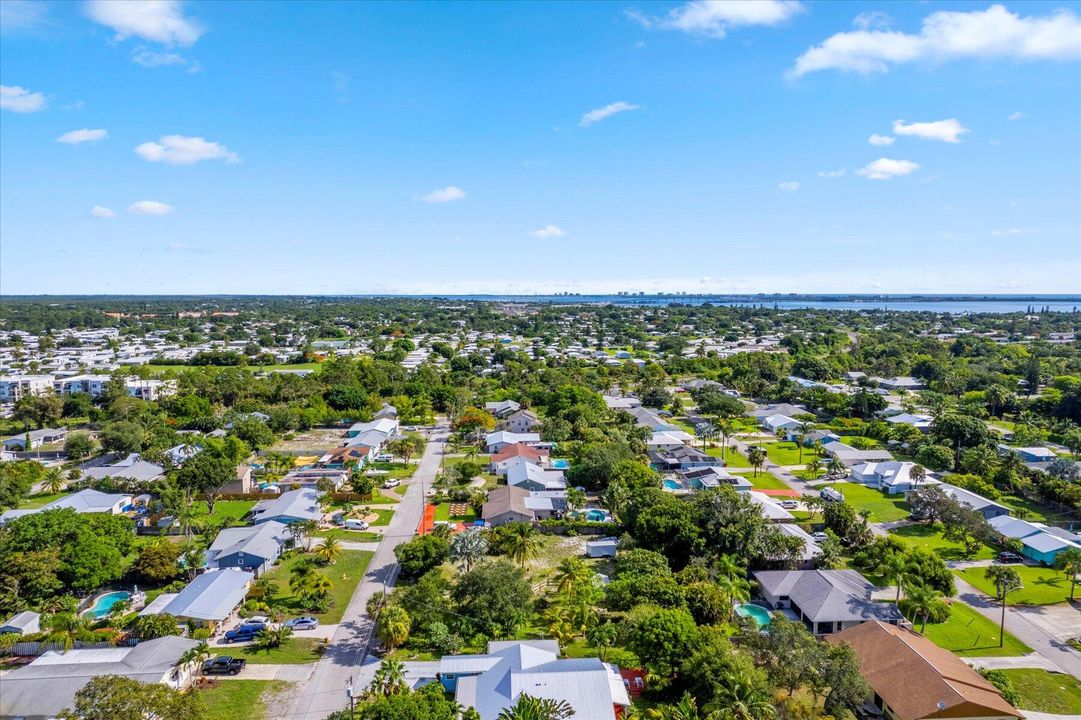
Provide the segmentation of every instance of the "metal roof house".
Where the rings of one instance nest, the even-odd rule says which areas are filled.
[[[299,489],[286,492],[275,498],[261,501],[252,508],[253,522],[257,524],[271,521],[275,521],[285,524],[301,523],[310,520],[320,521],[324,513],[318,504],[319,492],[313,489]]]
[[[12,520],[23,516],[52,510],[69,508],[78,513],[106,513],[115,515],[123,512],[132,505],[133,500],[131,494],[117,494],[105,493],[89,488],[58,499],[39,508],[33,509],[10,510],[0,514],[0,527]]]
[[[3,689],[0,693],[0,717],[30,720],[50,720],[73,706],[76,693],[94,677],[105,675],[118,675],[146,683],[162,683],[174,688],[184,687],[191,678],[190,668],[177,667],[178,660],[190,649],[198,645],[197,641],[175,636],[169,636],[143,642],[131,648],[75,649],[66,652],[48,651],[29,664],[11,671],[3,677]]]
[[[485,439],[486,448],[489,453],[498,453],[510,445],[521,443],[527,444],[540,442],[540,435],[537,433],[514,433],[507,431],[496,431],[487,435]]]
[[[454,692],[456,701],[462,706],[475,708],[483,720],[495,720],[502,711],[513,706],[521,695],[527,694],[537,698],[567,702],[574,709],[574,716],[591,720],[615,720],[631,702],[617,667],[594,658],[560,659],[557,643],[553,640],[533,640],[529,641],[489,641],[487,655],[446,655],[440,660],[438,678],[448,692]]]
[[[232,567],[250,571],[257,577],[274,563],[293,537],[285,524],[275,521],[269,521],[253,526],[226,528],[220,531],[212,545],[204,552],[208,569],[222,569]]]
[[[774,608],[789,611],[795,619],[802,621],[814,635],[828,634],[873,620],[878,620],[895,625],[905,620],[895,604],[874,602],[870,596],[875,587],[858,573],[852,570],[779,570],[754,572],[754,576],[764,599]]]
[[[32,611],[24,611],[17,614],[4,623],[0,625],[0,634],[11,633],[16,633],[22,635],[26,635],[40,632],[40,614]]]
[[[966,505],[982,514],[988,520],[997,517],[1009,515],[1011,511],[1008,507],[995,502],[975,493],[948,483],[940,483],[939,487],[949,496],[961,504]]]
[[[178,593],[168,593],[160,595],[140,612],[140,616],[148,615],[167,614],[186,621],[190,621],[199,626],[209,627],[212,631],[232,614],[245,598],[248,588],[254,579],[254,574],[234,568],[204,572]]]

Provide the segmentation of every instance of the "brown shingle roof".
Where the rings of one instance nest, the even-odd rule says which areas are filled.
[[[537,461],[549,455],[549,451],[546,449],[541,450],[521,443],[517,443],[508,446],[501,451],[491,456],[491,462],[496,463],[519,456],[532,460]]]
[[[860,658],[862,673],[875,692],[889,707],[899,720],[921,720],[925,718],[947,718],[1022,717],[1021,713],[1004,700],[996,688],[952,653],[939,647],[921,635],[899,627],[874,621],[846,629],[827,638],[829,642],[849,644]]]
[[[523,488],[512,486],[501,486],[491,490],[482,509],[482,518],[487,519],[509,512],[513,512],[531,517],[532,513],[525,505],[525,498],[530,497],[530,492]]]

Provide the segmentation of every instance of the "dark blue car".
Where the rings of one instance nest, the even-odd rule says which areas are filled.
[[[266,628],[265,623],[247,623],[239,626],[225,633],[225,639],[227,643],[244,642],[253,640],[257,634]]]

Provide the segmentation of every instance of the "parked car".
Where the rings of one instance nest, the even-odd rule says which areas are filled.
[[[812,539],[816,542],[823,542],[828,540],[828,535],[824,532],[816,532],[812,534]]]
[[[386,489],[397,487],[401,485],[401,480],[396,478],[389,478],[383,482],[382,487]]]
[[[242,620],[240,624],[262,624],[264,625],[269,624],[270,620],[268,616],[260,615],[255,615]]]
[[[240,625],[236,628],[225,633],[225,639],[226,643],[245,642],[255,639],[256,635],[267,627],[265,623],[247,623]]]
[[[998,561],[1002,563],[1020,563],[1024,561],[1024,558],[1020,555],[1016,553],[1008,551],[1002,551],[997,557]]]
[[[314,630],[319,626],[319,622],[315,617],[309,616],[304,616],[292,619],[284,623],[284,626],[294,630]]]
[[[364,520],[353,518],[349,518],[344,521],[344,528],[351,530],[357,530],[361,531],[368,530],[369,524]]]
[[[797,509],[799,505],[798,501],[792,500],[785,500],[780,503],[780,506],[785,509]]]
[[[233,658],[229,656],[218,656],[218,657],[205,661],[202,668],[203,675],[221,674],[236,675],[246,666],[246,659]]]

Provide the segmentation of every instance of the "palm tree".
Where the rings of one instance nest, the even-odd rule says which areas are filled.
[[[46,470],[42,484],[42,488],[47,492],[53,494],[61,492],[66,485],[66,481],[62,471],[59,467],[54,467]]]
[[[514,523],[509,526],[509,530],[503,540],[507,555],[514,561],[524,568],[529,559],[536,557],[539,553],[541,542],[539,535],[532,525],[525,523]]]
[[[75,613],[56,613],[48,619],[48,639],[52,642],[62,642],[65,650],[70,650],[77,636],[87,628],[88,623],[83,617]]]
[[[378,695],[387,696],[401,694],[408,690],[408,686],[405,680],[404,670],[404,664],[400,661],[392,659],[384,659],[374,674],[368,693],[374,696]]]
[[[729,615],[731,615],[732,609],[736,604],[747,602],[750,598],[750,584],[744,577],[734,577],[722,576],[717,579],[716,584],[721,593],[723,594],[726,600],[726,605],[729,609]]]
[[[312,519],[311,519],[305,521],[300,525],[305,539],[305,550],[310,552],[314,533],[319,530],[319,522]]]
[[[798,460],[801,465],[802,463],[802,453],[805,446],[807,436],[814,428],[813,424],[808,422],[803,422],[796,428],[797,436],[797,441],[799,452]]]
[[[1073,601],[1075,588],[1078,576],[1081,572],[1081,549],[1074,548],[1070,548],[1059,553],[1056,558],[1055,567],[1063,571],[1070,580],[1071,584],[1069,600]]]
[[[205,640],[201,640],[196,646],[190,648],[181,655],[176,664],[182,667],[192,664],[199,665],[210,656],[209,646]]]
[[[985,577],[994,583],[996,590],[996,598],[1001,602],[1000,647],[1004,645],[1004,632],[1006,600],[1009,593],[1022,588],[1022,582],[1019,574],[1016,569],[1006,566],[997,565],[988,567],[985,571]]]
[[[306,582],[304,588],[303,596],[313,603],[324,599],[328,597],[333,586],[331,582],[327,576],[320,573],[313,573]]]
[[[746,574],[745,566],[737,556],[728,554],[722,554],[717,557],[713,564],[712,569],[715,574],[719,577],[734,579],[739,578],[745,578]]]
[[[847,468],[839,458],[833,457],[827,462],[827,472],[832,476],[839,476],[843,477],[847,470]]]
[[[267,627],[260,631],[256,636],[253,648],[257,650],[262,650],[269,654],[272,650],[281,646],[291,637],[293,633],[292,629],[283,625],[279,625],[278,627],[274,628]]]
[[[908,563],[905,557],[899,553],[891,553],[885,557],[877,569],[878,573],[890,581],[896,584],[896,592],[895,603],[899,603],[902,586],[905,584],[909,574]]]
[[[457,534],[451,541],[450,558],[453,563],[467,572],[488,553],[489,544],[485,536],[476,528]]]
[[[650,715],[658,720],[718,720],[720,714],[715,712],[705,713],[698,708],[696,699],[686,692],[679,701],[673,705],[669,705],[650,711]]]
[[[336,538],[332,537],[328,537],[323,540],[323,543],[316,548],[314,554],[318,561],[325,565],[331,565],[339,558],[342,552],[341,542]]]
[[[561,594],[569,594],[581,583],[592,579],[594,572],[578,557],[569,557],[562,560],[557,567],[554,578],[557,588],[557,592]]]
[[[919,616],[921,620],[921,634],[925,631],[928,618],[940,601],[942,594],[931,586],[920,583],[914,583],[907,588],[907,601],[909,610],[914,617]]]
[[[822,469],[822,462],[820,458],[814,456],[807,464],[806,469],[809,473],[812,479],[816,479],[820,470]]]
[[[565,701],[546,698],[540,699],[523,693],[519,697],[515,705],[505,709],[497,716],[497,720],[566,720],[575,714],[574,709]]]
[[[721,448],[722,454],[722,459],[724,458],[730,437],[733,435],[733,426],[730,420],[726,419],[720,419],[716,424],[717,430],[722,439],[722,444]]]
[[[925,480],[927,473],[926,468],[919,464],[914,464],[909,471],[910,476],[913,481],[914,485],[919,486],[919,484]]]
[[[820,496],[814,495],[810,495],[801,497],[800,499],[811,514],[809,519],[813,519],[815,515],[822,507],[824,502]]]
[[[291,574],[289,582],[290,588],[295,595],[302,595],[311,577],[315,575],[315,567],[309,562],[299,562],[292,567],[290,571]]]
[[[750,448],[747,455],[749,461],[754,469],[754,475],[756,478],[760,469],[764,464],[766,457],[765,451],[760,446],[755,446]]]
[[[775,717],[775,707],[768,692],[741,671],[726,676],[718,702],[720,720],[762,720]]]

